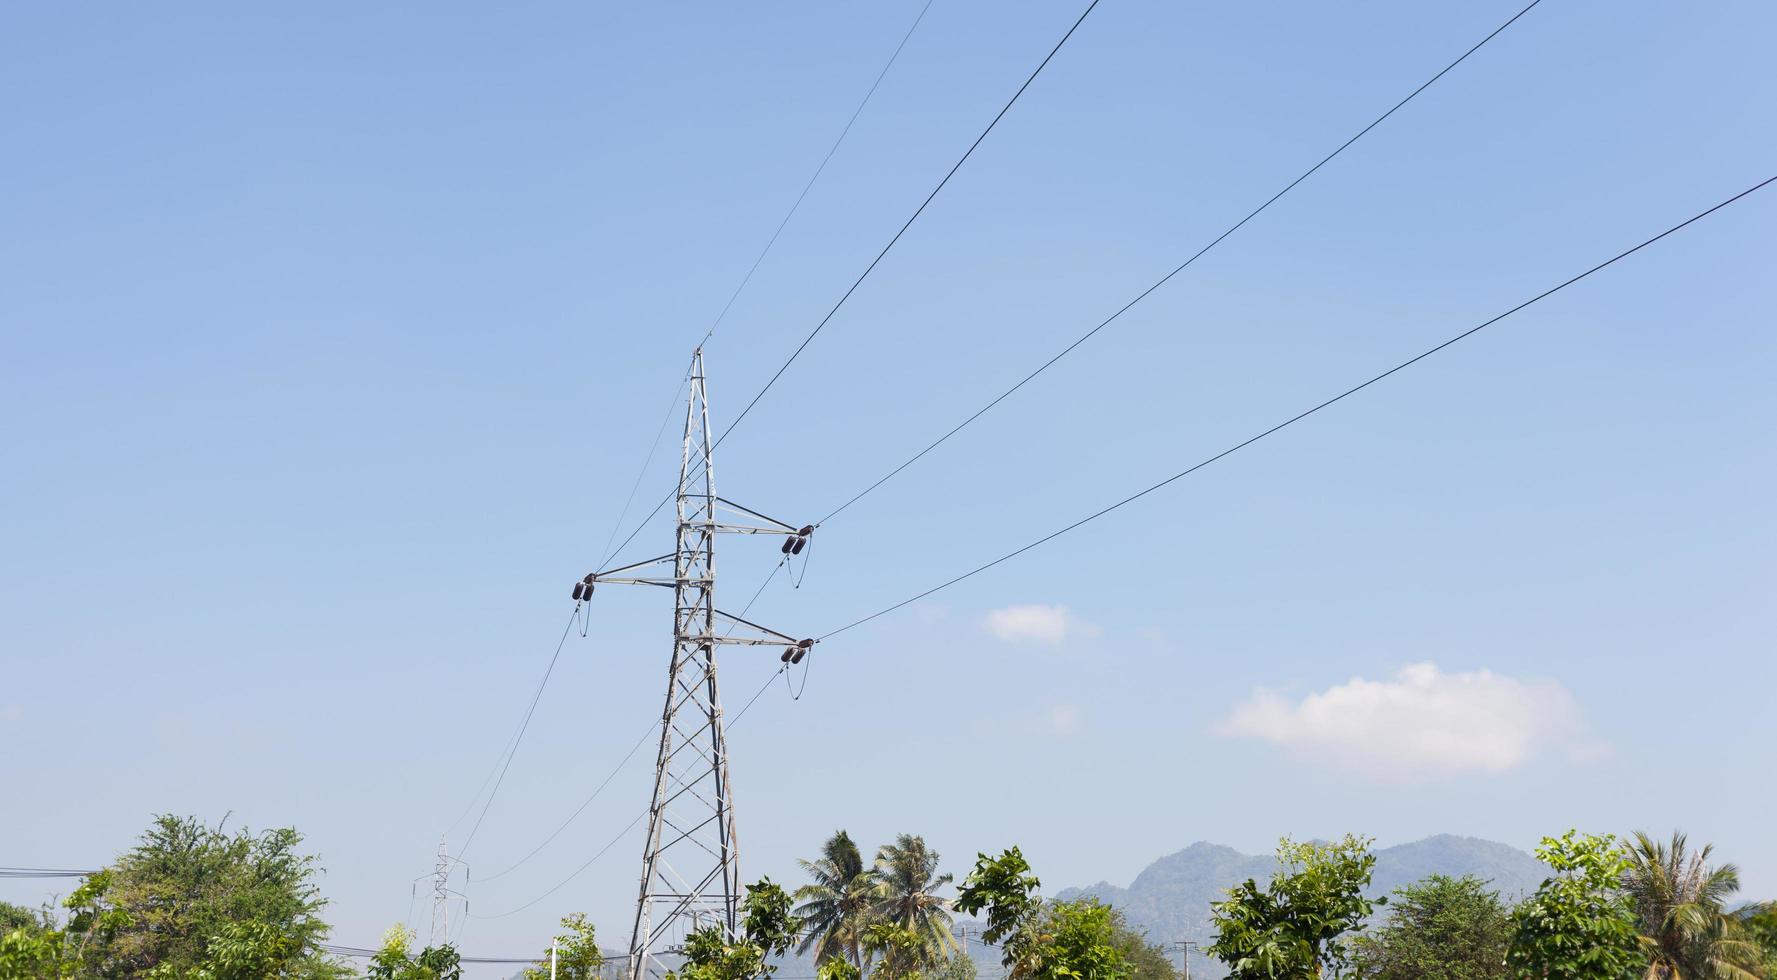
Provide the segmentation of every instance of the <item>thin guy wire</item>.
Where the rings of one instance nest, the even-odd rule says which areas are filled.
[[[1772,176],[1549,289],[1357,385],[1194,465],[1071,524],[923,592],[822,635],[819,639],[824,640],[918,601],[1011,559],[1154,492],[1328,407],[1592,275],[1776,181],[1777,176]]]
[[[817,526],[851,506],[944,443],[1020,389],[1145,299],[1318,171],[1508,28],[1542,1],[1533,1],[1413,91],[1272,196],[1116,311],[953,428],[848,500],[819,521]]]
[[[891,55],[805,185],[709,328],[698,346],[707,343],[740,295],[818,180],[863,111],[919,26],[934,0],[927,0]]]
[[[997,125],[1076,31],[1079,26],[1096,7],[1101,0],[1091,0],[1083,12],[970,146],[848,289],[771,378],[720,436],[712,448],[719,447],[827,324],[919,217],[931,202]]]

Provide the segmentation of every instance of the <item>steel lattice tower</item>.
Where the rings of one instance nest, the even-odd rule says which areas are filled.
[[[643,584],[673,588],[675,597],[673,645],[638,900],[628,959],[629,977],[645,978],[650,957],[675,950],[689,932],[701,926],[719,926],[731,940],[739,936],[737,904],[742,893],[733,791],[718,681],[716,649],[722,645],[785,646],[782,661],[800,660],[813,641],[795,639],[719,611],[714,604],[716,535],[723,533],[785,535],[784,552],[800,552],[813,528],[796,528],[716,496],[706,383],[701,347],[692,358],[677,497],[676,551],[658,558],[589,574],[574,590],[575,599],[588,599],[597,583]],[[671,562],[672,578],[647,577],[648,570]]]

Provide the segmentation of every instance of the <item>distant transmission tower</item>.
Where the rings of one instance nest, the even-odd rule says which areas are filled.
[[[439,947],[449,943],[449,904],[453,896],[462,899],[467,913],[467,898],[460,893],[449,888],[448,883],[455,866],[462,864],[460,860],[449,855],[445,838],[441,837],[438,847],[435,868],[432,876],[434,897],[429,946]]]
[[[800,552],[814,528],[792,526],[716,496],[713,476],[712,441],[701,347],[692,359],[677,500],[676,550],[658,558],[588,574],[574,589],[575,600],[589,599],[597,583],[642,584],[673,588],[675,596],[674,638],[638,900],[628,959],[630,980],[646,980],[649,958],[674,950],[699,924],[720,926],[731,940],[739,936],[737,905],[742,890],[729,759],[717,678],[716,647],[723,645],[785,646],[780,661],[799,663],[814,641],[796,639],[725,613],[714,607],[715,535],[722,533],[784,535],[784,553]],[[646,570],[671,563],[672,578],[649,577]]]

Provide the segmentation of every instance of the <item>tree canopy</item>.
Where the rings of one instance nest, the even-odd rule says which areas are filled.
[[[1371,882],[1375,860],[1368,839],[1349,835],[1331,844],[1281,842],[1276,855],[1281,866],[1263,889],[1251,878],[1229,890],[1229,898],[1210,907],[1217,940],[1204,951],[1226,963],[1233,980],[1299,980],[1343,973],[1348,956],[1345,934],[1361,931],[1374,909],[1387,900],[1366,898],[1363,891]]]
[[[1507,908],[1486,882],[1473,876],[1453,877],[1437,873],[1394,892],[1386,922],[1372,933],[1358,937],[1353,944],[1353,966],[1359,976],[1376,980],[1505,980],[1509,975],[1505,963],[1511,932]]]
[[[1516,977],[1555,980],[1628,980],[1640,976],[1646,964],[1639,947],[1631,900],[1618,888],[1629,863],[1611,836],[1583,835],[1571,829],[1559,838],[1545,838],[1535,852],[1555,873],[1512,912],[1513,938],[1507,961]]]
[[[17,976],[102,978],[180,978],[184,980],[328,980],[348,973],[319,948],[329,929],[319,915],[326,905],[315,882],[320,870],[313,856],[300,853],[301,836],[293,829],[227,832],[200,824],[195,818],[156,817],[137,845],[112,865],[87,878],[63,903],[70,914],[64,930],[42,920],[34,931],[12,930],[0,945],[0,972],[18,970]]]

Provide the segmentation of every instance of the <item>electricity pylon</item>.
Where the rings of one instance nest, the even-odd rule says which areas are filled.
[[[467,865],[449,854],[445,838],[441,837],[438,847],[434,872],[432,876],[434,898],[429,943],[433,947],[439,947],[450,943],[449,904],[453,896],[464,901],[466,915],[467,911],[467,898],[447,885],[455,866],[461,865],[466,869]]]
[[[814,641],[798,640],[718,610],[714,604],[716,534],[785,535],[784,553],[799,552],[814,529],[794,527],[716,496],[713,474],[711,430],[701,347],[692,359],[677,500],[676,550],[668,555],[588,574],[574,589],[575,600],[589,599],[596,583],[639,584],[673,588],[675,596],[674,638],[638,900],[628,959],[630,980],[646,980],[649,958],[673,950],[701,924],[715,924],[731,941],[740,937],[737,904],[742,892],[732,784],[717,676],[717,646],[785,646],[781,661],[800,661]],[[672,578],[650,577],[648,571],[671,563]]]

